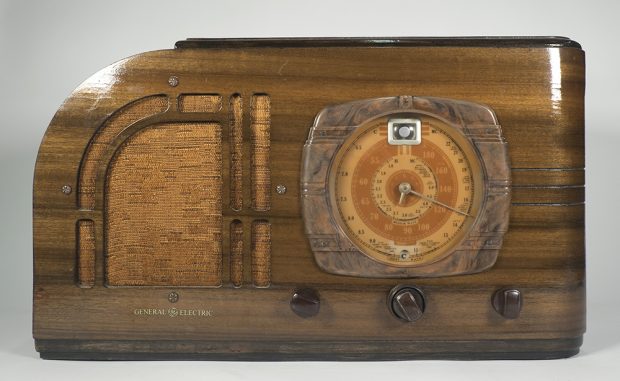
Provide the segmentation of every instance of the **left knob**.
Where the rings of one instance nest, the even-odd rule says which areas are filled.
[[[299,316],[305,318],[311,317],[317,315],[320,309],[320,297],[318,293],[315,289],[311,288],[303,288],[295,290],[290,302],[290,306],[293,312],[294,312]]]

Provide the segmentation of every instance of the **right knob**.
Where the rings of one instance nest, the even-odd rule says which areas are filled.
[[[414,287],[408,286],[398,286],[393,288],[388,296],[388,305],[393,315],[402,320],[409,322],[414,322],[422,317],[425,307],[424,297],[420,290]]]
[[[498,313],[507,319],[516,319],[520,314],[522,306],[522,297],[521,293],[518,289],[510,288],[504,288],[495,292],[492,298],[492,304],[497,313]]]

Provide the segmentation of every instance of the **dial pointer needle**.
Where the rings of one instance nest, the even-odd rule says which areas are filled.
[[[414,189],[410,189],[408,193],[413,194],[423,199],[430,201],[450,210],[455,212],[466,216],[473,217],[472,215],[461,211],[452,207],[432,198],[426,196],[413,190]]]

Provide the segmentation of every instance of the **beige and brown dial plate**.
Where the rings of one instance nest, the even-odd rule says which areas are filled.
[[[405,115],[421,122],[421,142],[415,145],[401,145],[388,142],[388,123],[394,116],[381,117],[362,124],[340,147],[330,170],[329,189],[333,216],[345,234],[360,251],[374,260],[392,266],[419,266],[434,262],[448,255],[453,247],[462,241],[478,216],[483,195],[483,178],[479,160],[471,144],[458,129],[439,119],[424,115]]]

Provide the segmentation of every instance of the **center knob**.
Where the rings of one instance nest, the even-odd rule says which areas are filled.
[[[393,314],[396,317],[407,322],[414,322],[422,317],[425,308],[425,304],[423,294],[417,288],[406,286],[396,286],[390,293],[388,297],[388,306]]]

